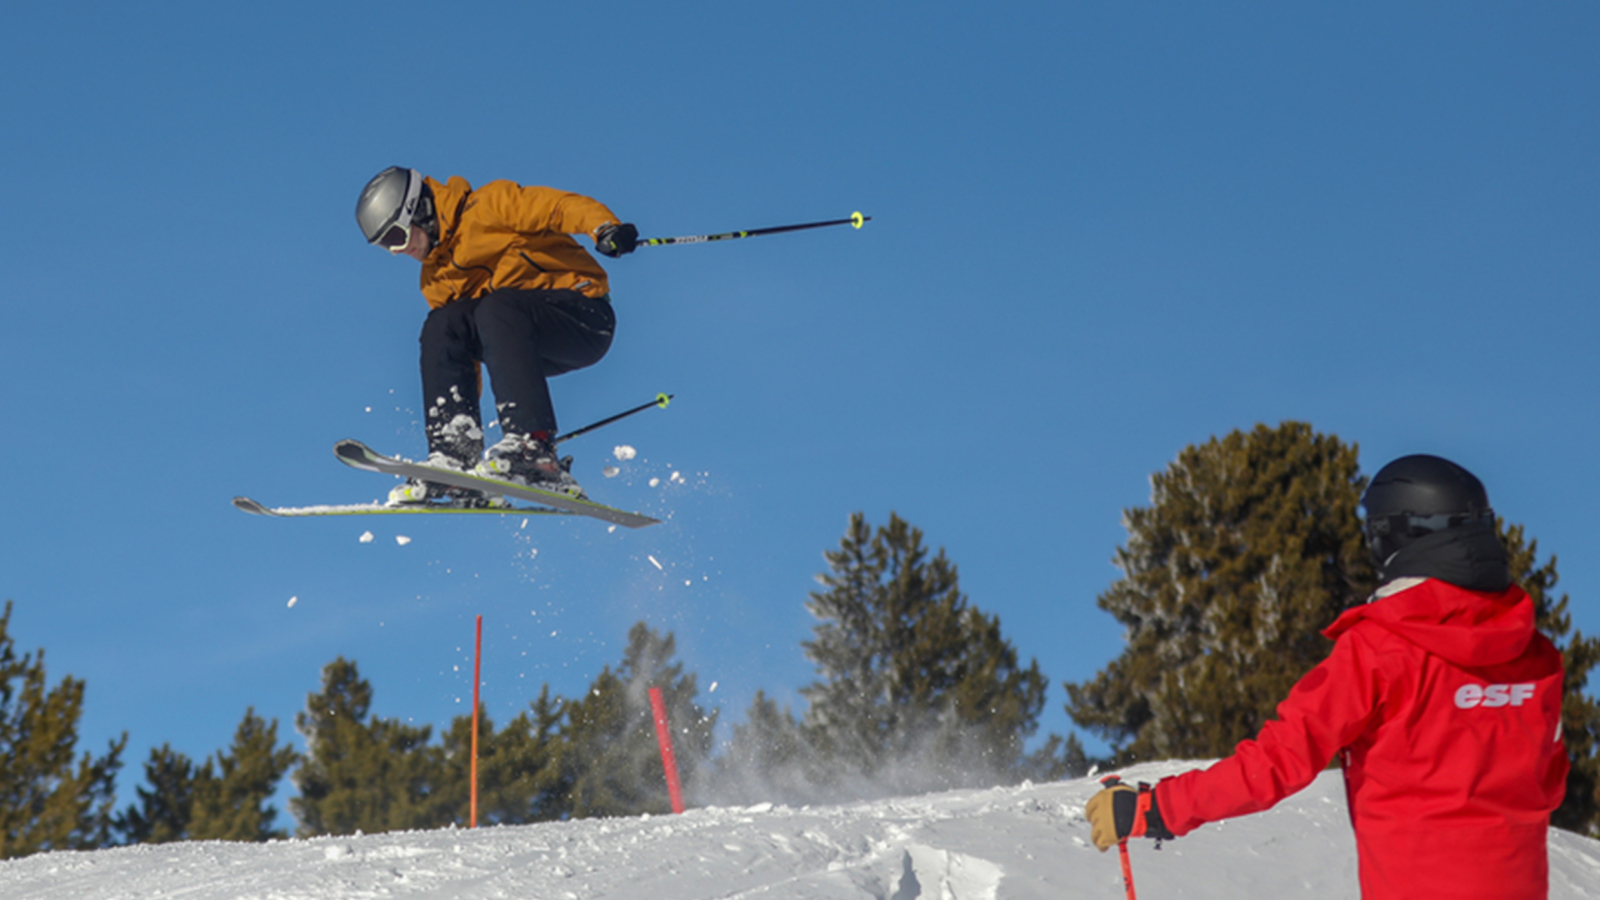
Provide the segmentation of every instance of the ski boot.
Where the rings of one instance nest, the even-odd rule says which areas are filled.
[[[584,491],[570,473],[572,457],[559,458],[554,446],[549,440],[531,435],[509,434],[486,451],[483,461],[478,464],[474,472],[480,476],[513,482],[578,499],[585,498]]]
[[[437,483],[415,478],[410,478],[390,490],[386,503],[390,507],[432,505],[465,508],[484,508],[510,505],[504,498],[490,496],[482,492]],[[460,459],[441,452],[433,452],[425,463],[430,466],[465,472],[467,468]]]

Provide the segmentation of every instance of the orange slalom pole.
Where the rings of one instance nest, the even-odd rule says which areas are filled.
[[[684,810],[678,774],[668,721],[661,689],[653,686],[649,691],[654,720],[672,811],[676,814],[681,814]]]
[[[482,631],[482,614],[476,616],[476,638],[474,672],[471,743],[469,828],[476,828],[478,809],[478,766],[479,744],[479,717],[481,673]]]

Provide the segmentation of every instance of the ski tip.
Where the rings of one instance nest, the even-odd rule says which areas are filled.
[[[369,460],[380,455],[363,443],[353,439],[344,439],[336,443],[333,451],[336,458],[348,465],[358,468],[373,470]]]
[[[237,496],[232,499],[232,505],[244,512],[260,515],[274,515],[269,509],[259,502],[247,497]]]

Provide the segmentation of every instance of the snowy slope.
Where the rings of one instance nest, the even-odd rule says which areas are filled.
[[[631,898],[635,900],[705,900],[709,898],[879,898],[883,900],[969,900],[973,898],[1122,898],[1116,853],[1099,854],[1090,845],[1081,806],[1097,787],[1089,779],[1048,784],[940,794],[833,807],[698,809],[681,816],[593,820],[525,826],[286,841],[267,844],[188,843],[81,853],[51,853],[0,864],[0,896],[10,900],[181,897],[185,900],[383,898]],[[1270,812],[1209,826],[1156,852],[1149,841],[1132,847],[1136,887],[1143,898],[1357,897],[1354,849],[1337,772],[1327,772],[1308,789]],[[1600,897],[1600,842],[1552,830],[1552,898]],[[1164,762],[1123,771],[1126,778],[1151,780],[1189,766]]]

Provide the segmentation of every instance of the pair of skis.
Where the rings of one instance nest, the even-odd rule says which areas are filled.
[[[435,483],[479,492],[483,495],[530,502],[535,506],[466,506],[438,503],[411,504],[392,506],[377,503],[298,507],[270,507],[247,497],[235,497],[232,505],[246,512],[277,517],[444,514],[537,515],[581,515],[629,528],[640,528],[659,523],[657,519],[565,494],[466,472],[432,466],[381,454],[359,441],[344,440],[335,445],[334,452],[340,461],[354,468]],[[672,395],[660,394],[652,401],[556,438],[558,442],[586,433],[651,407],[666,407]]]

